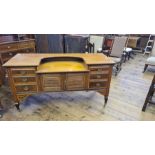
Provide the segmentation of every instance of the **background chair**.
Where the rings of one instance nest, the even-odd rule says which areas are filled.
[[[108,57],[110,55],[113,45],[115,37],[116,36],[110,35],[105,35],[105,37],[103,45],[103,54],[107,55]]]
[[[114,68],[115,74],[116,76],[121,69],[121,66],[123,62],[124,55],[123,54],[124,49],[126,45],[127,37],[121,36],[123,37],[115,37],[111,53],[110,52],[110,57],[112,58],[115,63]]]
[[[151,56],[148,58],[147,59],[145,63],[144,69],[143,72],[144,73],[148,67],[149,66],[155,66],[155,44],[154,44],[151,52]]]

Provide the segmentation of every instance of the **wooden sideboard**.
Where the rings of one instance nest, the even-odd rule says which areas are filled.
[[[102,54],[18,54],[12,58],[2,66],[6,67],[10,83],[10,85],[16,106],[19,111],[19,106],[21,101],[26,97],[37,93],[48,92],[71,91],[79,91],[83,90],[87,91],[91,90],[95,90],[99,92],[105,96],[105,106],[108,99],[111,77],[112,73],[112,69],[114,62],[109,58]]]
[[[33,39],[29,39],[25,40],[15,41],[4,42],[0,43],[0,87],[3,83],[5,78],[5,70],[2,66],[2,65],[15,55],[18,53],[34,53],[35,51],[35,40]]]

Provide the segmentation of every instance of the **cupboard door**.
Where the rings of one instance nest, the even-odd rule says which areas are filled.
[[[87,83],[86,79],[87,75],[86,73],[68,73],[67,75],[66,73],[65,88],[67,90],[82,90],[87,89]]]
[[[63,89],[63,84],[62,80],[63,76],[60,74],[43,74],[42,77],[42,87],[43,91],[51,92],[54,91],[62,91]]]

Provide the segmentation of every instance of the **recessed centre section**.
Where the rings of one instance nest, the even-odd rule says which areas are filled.
[[[50,58],[43,58],[40,63],[40,64],[37,69],[38,74],[39,73],[50,72],[70,72],[87,71],[88,69],[88,68],[83,59],[82,58],[74,57],[52,57]]]

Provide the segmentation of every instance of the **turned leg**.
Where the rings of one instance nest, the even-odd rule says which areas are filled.
[[[20,109],[20,103],[16,103],[15,105],[18,111],[22,111]]]
[[[143,74],[145,72],[148,66],[148,64],[145,64]]]
[[[145,112],[146,108],[147,107],[149,98],[147,97],[144,104],[142,108],[142,111]]]
[[[142,109],[143,112],[145,112],[147,104],[145,104]]]
[[[0,118],[4,117],[3,116],[2,112],[1,114],[0,112]]]
[[[0,108],[4,108],[3,107],[1,103],[1,98],[0,100]]]
[[[0,101],[0,118],[4,117],[3,116],[2,111],[1,113],[1,109],[3,109],[3,107],[1,103],[1,98]]]
[[[108,96],[105,96],[104,98],[105,100],[104,107],[106,107],[108,99]]]

